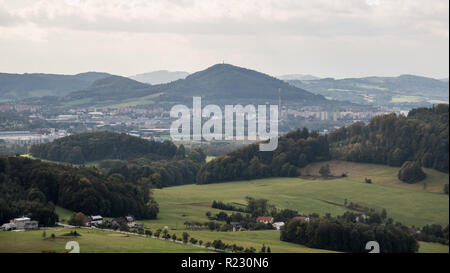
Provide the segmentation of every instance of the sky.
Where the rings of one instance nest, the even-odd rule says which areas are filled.
[[[447,78],[449,74],[449,0],[252,0],[123,0],[0,0],[0,72],[15,73],[45,73],[72,74],[89,71],[100,71],[126,76],[158,70],[185,71],[192,73],[222,62],[257,70],[271,75],[296,74],[310,74],[321,77],[397,76],[403,74],[412,74],[438,78]]]

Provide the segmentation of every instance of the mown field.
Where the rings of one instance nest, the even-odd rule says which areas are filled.
[[[75,241],[79,243],[81,253],[116,253],[120,252],[129,253],[159,253],[163,252],[184,253],[207,252],[207,250],[201,248],[155,239],[129,235],[106,231],[87,229],[80,229],[57,228],[45,230],[47,238],[42,237],[43,230],[30,231],[24,232],[0,232],[0,253],[16,253],[66,252],[65,247],[67,242],[71,241]],[[72,236],[62,236],[75,229],[81,236],[74,237]],[[50,239],[51,233],[55,234],[55,239]]]

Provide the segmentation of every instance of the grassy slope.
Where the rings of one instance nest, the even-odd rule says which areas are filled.
[[[295,178],[274,178],[257,180],[217,184],[207,185],[191,185],[167,188],[160,190],[155,190],[155,197],[161,207],[161,213],[158,222],[173,225],[177,223],[181,224],[188,219],[195,221],[205,221],[205,211],[214,211],[206,204],[215,200],[220,200],[227,202],[245,203],[245,197],[250,196],[258,198],[265,198],[278,207],[295,209],[304,214],[317,213],[324,215],[329,212],[334,215],[342,214],[347,210],[340,206],[328,203],[327,202],[342,204],[346,198],[351,202],[355,202],[380,211],[385,207],[389,217],[408,225],[413,225],[421,227],[427,224],[436,223],[447,226],[449,219],[448,195],[391,187],[379,184],[367,184],[353,181],[349,178],[330,180],[307,180]]]
[[[318,171],[322,165],[329,164],[332,175],[340,176],[343,173],[347,173],[349,177],[352,181],[364,183],[364,178],[371,178],[374,184],[378,184],[393,187],[404,189],[439,193],[443,193],[444,184],[449,183],[449,174],[430,169],[425,168],[424,171],[427,175],[426,179],[416,184],[407,184],[397,179],[398,167],[392,167],[384,165],[349,162],[345,161],[334,160],[332,161],[309,164],[306,168],[301,169],[303,175],[309,173],[313,175],[318,175]]]
[[[45,251],[65,252],[65,244],[69,241],[77,241],[80,246],[80,252],[99,252],[103,253],[120,252],[144,253],[155,252],[181,252],[185,253],[204,252],[207,250],[196,247],[190,246],[154,239],[135,236],[129,236],[122,234],[111,232],[95,230],[76,229],[82,236],[78,237],[66,237],[61,235],[67,233],[72,229],[53,229],[51,230],[45,230],[48,238],[53,232],[56,236],[56,240],[44,240],[42,237],[43,230],[23,232],[0,232],[0,253],[11,252],[27,253],[31,252],[35,253]]]
[[[73,211],[57,206],[55,208],[56,214],[58,214],[59,218],[59,222],[66,223],[71,217],[74,213]]]

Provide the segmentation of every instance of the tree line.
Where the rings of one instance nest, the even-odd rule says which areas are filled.
[[[173,159],[167,160],[154,161],[147,158],[138,158],[126,161],[116,160],[105,160],[100,162],[98,167],[106,176],[115,178],[121,181],[127,181],[135,183],[141,183],[148,184],[156,188],[188,184],[194,184],[196,181],[196,177],[201,165],[205,162],[206,156],[201,148],[192,148],[187,154],[183,145],[180,144]]]
[[[323,136],[305,129],[293,131],[279,138],[277,150],[270,152],[260,152],[258,144],[249,145],[226,153],[203,165],[197,175],[197,184],[204,184],[231,181],[256,179],[270,177],[293,177],[301,175],[300,169],[313,162],[335,159],[344,159],[350,161],[383,164],[394,166],[404,166],[399,174],[399,178],[408,183],[414,183],[425,178],[422,167],[431,168],[448,173],[449,159],[449,106],[442,104],[429,108],[420,108],[411,110],[407,117],[401,115],[391,114],[374,117],[368,125],[359,122],[347,127],[343,127],[327,135]]]
[[[390,221],[380,224],[378,220],[371,223],[349,221],[347,217],[342,217],[334,218],[329,215],[325,217],[313,217],[308,221],[297,219],[293,219],[287,222],[282,229],[280,237],[281,241],[292,242],[314,248],[326,249],[330,250],[348,252],[359,253],[368,252],[365,248],[367,242],[372,241],[378,242],[380,246],[380,252],[385,253],[412,253],[417,252],[419,246],[416,240],[410,233],[409,228],[399,223],[394,223]]]
[[[401,115],[391,114],[374,117],[369,124],[357,123],[347,127],[343,127],[329,134],[328,139],[332,153],[334,158],[342,158],[349,161],[384,164],[392,166],[401,166],[407,161],[417,162],[421,166],[449,173],[449,106],[445,104],[441,104],[430,108],[419,108],[411,110],[407,117]],[[412,180],[423,175],[418,172]],[[407,178],[404,180],[411,180]]]
[[[307,165],[312,162],[321,161],[330,159],[329,146],[326,136],[321,136],[316,132],[310,132],[306,129],[293,131],[279,138],[277,150],[269,152],[259,152],[259,144],[254,144],[234,150],[216,158],[202,166],[197,176],[197,184],[204,184],[237,180],[247,180],[268,177],[292,177],[300,175],[299,169]]]
[[[13,218],[25,215],[39,221],[41,225],[52,225],[58,220],[55,210],[55,205],[90,215],[98,214],[109,217],[115,217],[130,214],[140,218],[155,219],[159,210],[158,205],[151,195],[150,185],[142,182],[136,182],[122,181],[113,176],[106,177],[94,168],[78,167],[49,163],[22,157],[0,157],[0,222],[6,222]]]

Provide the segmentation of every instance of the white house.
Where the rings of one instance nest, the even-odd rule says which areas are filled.
[[[27,230],[38,229],[38,221],[31,220],[30,218],[26,217],[23,217],[19,218],[15,218],[12,220],[10,220],[10,223],[2,225],[2,229],[5,230]]]
[[[280,230],[285,224],[284,222],[276,222],[271,225],[275,228],[277,229],[275,230]]]
[[[3,224],[0,228],[1,230],[6,231],[15,230],[16,228],[15,224],[11,223],[7,223]]]
[[[97,216],[90,216],[88,224],[91,225],[101,225],[103,222],[103,217],[99,215],[95,215]]]
[[[355,221],[358,222],[366,222],[366,215],[363,213],[358,213],[356,214],[355,215]]]

